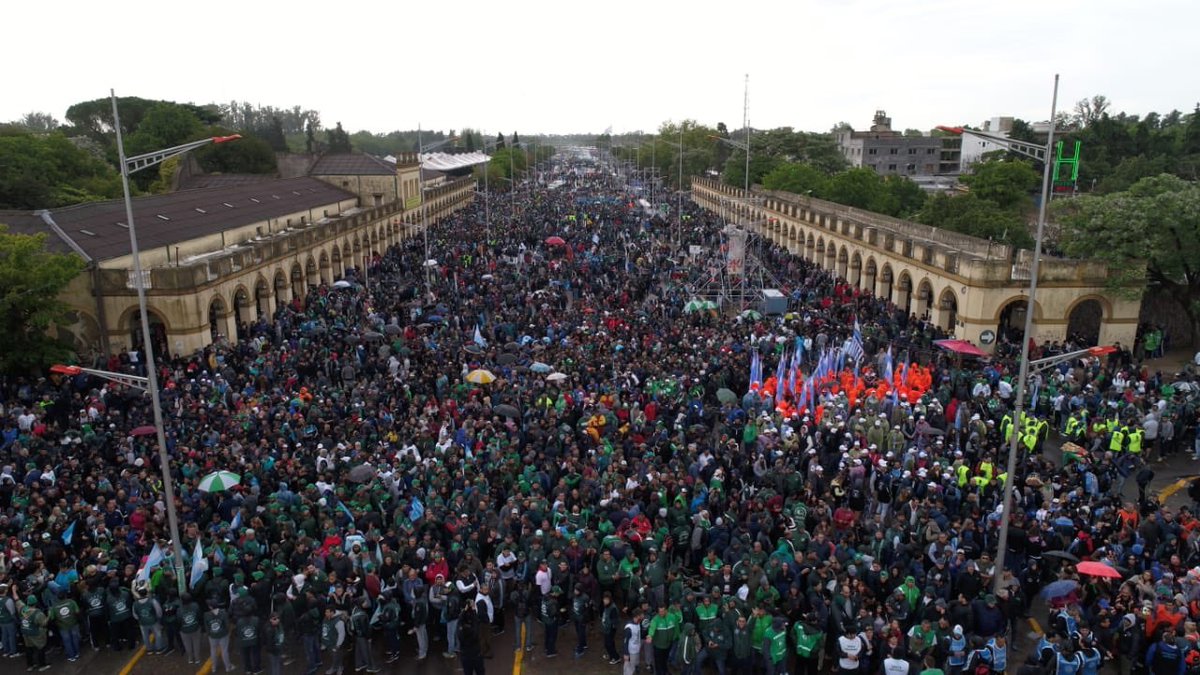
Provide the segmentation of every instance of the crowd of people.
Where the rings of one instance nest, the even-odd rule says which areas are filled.
[[[403,657],[442,659],[481,674],[492,656],[525,649],[536,670],[568,648],[576,659],[605,660],[625,672],[901,675],[1094,674],[1109,661],[1123,674],[1200,673],[1200,538],[1193,508],[1171,513],[1148,490],[1156,460],[1180,451],[1196,434],[1191,375],[1153,373],[1126,351],[1066,360],[1036,378],[1031,412],[1014,417],[1015,357],[1009,344],[983,362],[938,351],[941,328],[755,236],[748,246],[752,263],[771,271],[790,300],[785,316],[687,307],[722,271],[723,242],[719,217],[688,205],[680,216],[647,214],[634,193],[594,162],[556,163],[557,188],[542,185],[491,196],[488,222],[482,200],[373,260],[368,275],[351,270],[341,284],[321,285],[201,352],[159,358],[183,561],[170,540],[155,436],[132,433],[153,421],[143,393],[93,376],[5,377],[0,388],[0,652],[46,670],[48,649],[73,662],[87,649],[178,651],[192,664],[211,658],[213,670],[280,673],[294,659],[308,672],[375,671]],[[1051,608],[1044,638],[1030,642],[1020,624],[1040,594]],[[996,565],[1004,483],[1015,486],[1004,567]],[[137,373],[142,360],[126,351],[97,360],[100,369]],[[218,470],[241,476],[230,490],[201,491],[200,480]],[[1076,561],[1103,562],[1117,578],[1079,574]],[[1004,471],[1010,435],[1020,436],[1016,475]],[[1039,356],[1070,353],[1080,344],[1038,344]],[[1049,461],[1046,446],[1068,441],[1063,462]],[[1130,476],[1140,490],[1137,499],[1125,496]]]

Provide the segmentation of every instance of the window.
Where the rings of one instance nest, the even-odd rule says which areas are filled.
[[[937,149],[933,148],[929,148],[925,151],[927,155],[932,155],[936,153]]]
[[[888,166],[888,170],[890,171],[894,171],[898,168],[896,164],[889,164]]]
[[[871,155],[876,155],[877,153],[877,149],[875,148],[872,148],[868,149],[868,154]]]
[[[917,148],[909,148],[908,147],[907,152],[909,155],[913,155],[917,153]]]
[[[890,148],[889,150],[889,154],[894,155],[898,154],[898,148]]]

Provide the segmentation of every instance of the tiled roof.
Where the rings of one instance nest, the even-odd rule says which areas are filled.
[[[302,177],[212,188],[185,190],[167,194],[135,198],[133,202],[139,246],[143,250],[166,246],[349,199],[356,199],[355,195],[314,178]],[[49,211],[49,219],[58,227],[58,233],[39,212],[17,211],[0,211],[0,223],[8,224],[11,231],[30,234],[38,232],[50,232],[51,248],[57,250],[79,250],[96,261],[117,258],[130,253],[129,237],[123,200],[113,200],[83,204]]]
[[[348,154],[327,154],[318,159],[308,173],[313,176],[356,175],[381,175],[392,176],[396,175],[396,166],[381,159],[363,153],[352,153]]]

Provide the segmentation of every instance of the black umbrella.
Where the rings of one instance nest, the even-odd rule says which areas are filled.
[[[396,335],[401,333],[403,329],[399,326],[394,324],[389,324],[384,327],[384,332],[389,335]]]
[[[493,412],[502,416],[510,418],[516,418],[520,417],[520,411],[514,406],[507,404],[500,404],[493,407]]]
[[[505,350],[514,351],[519,350],[520,346],[517,342],[509,342],[504,345]]]
[[[498,364],[502,365],[506,365],[510,364],[516,360],[516,356],[511,353],[503,353],[498,356],[495,360]]]
[[[385,337],[383,334],[375,331],[368,331],[363,333],[363,337],[367,340],[372,341],[376,341],[381,340]]]
[[[1076,556],[1068,552],[1060,550],[1045,551],[1043,556],[1057,558],[1068,561],[1072,563],[1079,563],[1080,559]]]

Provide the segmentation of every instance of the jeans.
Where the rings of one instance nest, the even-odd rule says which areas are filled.
[[[211,672],[217,672],[219,664],[222,660],[228,673],[234,670],[230,660],[229,649],[229,636],[220,638],[209,638],[210,652],[210,656],[212,663]],[[221,661],[217,660],[219,656]]]
[[[447,653],[453,654],[458,652],[458,637],[457,635],[458,619],[454,619],[446,622],[447,638]]]
[[[8,656],[18,654],[17,643],[17,624],[15,623],[8,623],[0,624],[0,646],[4,656]]]
[[[718,675],[725,675],[726,670],[725,661],[725,654],[717,651],[711,651],[707,649],[702,649],[699,653],[696,662],[698,671],[702,670],[705,663],[710,660],[713,662],[716,668]]]
[[[583,653],[587,648],[587,624],[582,621],[575,621],[574,623],[576,636],[576,642],[575,653],[578,655]]]
[[[147,652],[152,654],[166,649],[163,638],[161,626],[158,624],[148,625],[139,625],[143,644]]]
[[[282,675],[282,654],[269,653],[267,656],[267,668],[269,675]]]
[[[80,655],[81,635],[79,625],[73,627],[60,629],[60,634],[62,641],[65,656],[71,660],[77,659]]]
[[[557,641],[558,625],[556,621],[552,620],[544,624],[545,628],[545,653],[549,656],[557,653]]]
[[[256,673],[261,671],[261,650],[260,645],[255,645],[242,647],[242,654],[243,666],[247,673]]]
[[[606,632],[603,634],[604,642],[605,656],[610,660],[615,660],[619,658],[619,655],[616,648],[615,637],[615,632]]]
[[[201,652],[201,634],[198,630],[191,632],[181,632],[181,637],[187,659],[189,663],[202,663]]]
[[[355,637],[355,662],[356,670],[364,670],[374,667],[371,651],[371,643],[369,639],[365,637]]]
[[[427,654],[429,642],[427,625],[423,624],[416,626],[415,631],[418,647],[418,658],[425,658]],[[395,651],[399,651],[398,645]]]
[[[654,671],[655,675],[669,675],[668,662],[669,662],[670,648],[662,648],[653,646],[654,662]]]
[[[302,637],[303,649],[307,662],[308,667],[306,672],[310,674],[316,672],[322,663],[318,638],[317,634],[304,634]]]
[[[533,646],[533,636],[534,624],[532,615],[526,615],[528,616],[515,618],[514,633],[514,651],[529,646]]]

